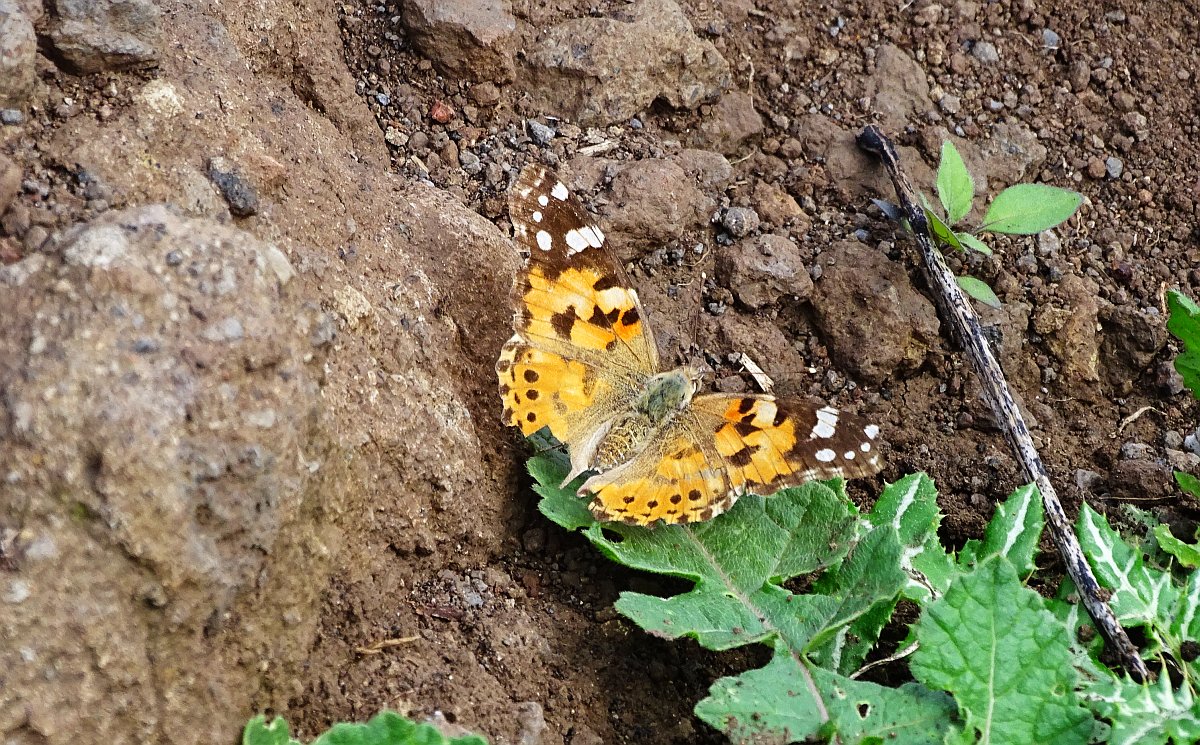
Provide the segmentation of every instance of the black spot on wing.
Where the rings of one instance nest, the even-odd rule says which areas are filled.
[[[526,369],[523,374],[525,381],[529,383],[536,383],[539,379],[539,374],[535,370],[531,369]]]
[[[751,398],[745,398],[739,403],[738,410],[738,414],[747,414],[755,406],[755,400]]]
[[[574,306],[568,306],[567,311],[553,314],[550,319],[551,327],[564,339],[570,339],[572,328],[577,319]]]
[[[750,446],[745,446],[728,457],[729,462],[733,465],[740,468],[747,466],[752,462],[753,453],[758,450],[758,446]]]

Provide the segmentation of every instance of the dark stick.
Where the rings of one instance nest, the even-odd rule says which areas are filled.
[[[1085,607],[1103,635],[1133,678],[1141,683],[1152,679],[1149,670],[1101,594],[1102,590],[1085,558],[1030,435],[1024,419],[1011,394],[1006,379],[983,334],[979,319],[930,237],[928,223],[911,184],[900,168],[894,145],[876,125],[868,125],[856,139],[860,148],[880,158],[894,185],[903,214],[911,226],[922,260],[922,270],[929,286],[934,290],[940,314],[948,320],[982,383],[985,398],[1021,463],[1027,477],[1039,489],[1052,539],[1065,562],[1068,574],[1074,582]]]

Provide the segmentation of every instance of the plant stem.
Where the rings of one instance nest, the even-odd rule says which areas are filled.
[[[940,314],[951,326],[981,381],[985,398],[1020,461],[1028,479],[1036,485],[1041,496],[1051,536],[1066,565],[1067,572],[1077,587],[1083,604],[1125,669],[1139,683],[1152,679],[1148,668],[1102,596],[1107,593],[1099,585],[1085,557],[1050,480],[1021,413],[1012,396],[1003,373],[983,334],[978,316],[956,284],[954,277],[930,237],[928,223],[911,184],[900,168],[895,146],[876,125],[868,125],[857,138],[858,147],[880,159],[893,183],[904,215],[911,226],[922,260],[922,270],[928,284],[935,292]]]

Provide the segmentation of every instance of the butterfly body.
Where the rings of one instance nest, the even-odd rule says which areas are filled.
[[[656,346],[637,293],[605,249],[603,235],[574,196],[545,168],[531,165],[522,171],[513,189],[510,206],[516,242],[529,251],[529,260],[514,286],[514,335],[503,348],[496,366],[505,422],[530,435],[546,427],[567,449],[572,465],[564,484],[589,471],[578,493],[592,497],[591,510],[599,518],[636,524],[696,522],[726,511],[743,492],[767,494],[809,479],[864,476],[877,472],[882,465],[873,441],[879,429],[832,409],[761,395],[697,394],[702,374],[689,366],[662,371]]]

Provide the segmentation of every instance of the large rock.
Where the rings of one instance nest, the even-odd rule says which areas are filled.
[[[611,247],[623,259],[632,259],[640,249],[660,246],[706,225],[716,205],[712,198],[698,187],[694,178],[689,177],[683,165],[668,159],[645,159],[626,165],[613,177],[607,219],[603,224]]]
[[[711,106],[690,139],[694,147],[711,149],[728,155],[736,153],[764,131],[764,121],[755,108],[753,98],[745,92],[733,90],[725,93],[715,105]]]
[[[758,309],[774,303],[787,296],[805,300],[812,294],[813,284],[797,245],[786,237],[768,234],[741,240],[733,245],[718,250],[715,266],[716,280],[730,289],[741,304],[752,309]]]
[[[553,27],[529,47],[523,84],[538,109],[547,114],[570,118],[584,125],[601,125],[628,119],[659,98],[676,108],[692,109],[719,94],[731,84],[729,65],[712,44],[696,37],[684,13],[673,0],[641,0],[622,14],[628,18],[577,18]]]
[[[64,265],[37,254],[0,270],[0,301],[8,315],[0,341],[0,472],[5,473],[0,526],[16,527],[16,571],[3,574],[0,659],[6,683],[0,690],[1,728],[11,734],[14,714],[39,742],[224,742],[240,727],[263,664],[294,671],[311,640],[335,534],[322,514],[338,511],[342,466],[330,453],[318,382],[333,328],[322,313],[288,293],[293,269],[281,251],[231,227],[181,217],[163,206],[117,212],[77,229],[56,246]],[[268,643],[243,650],[250,638]]]
[[[507,82],[513,79],[516,23],[509,0],[404,0],[401,16],[413,44],[441,70],[451,76],[477,81],[488,80]]]
[[[824,275],[815,285],[812,300],[818,331],[838,366],[861,380],[875,384],[916,371],[924,362],[938,338],[940,326],[933,304],[914,290],[904,269],[879,252],[854,241],[843,241],[832,245],[818,257]]]
[[[159,7],[151,0],[47,0],[49,39],[58,55],[75,71],[86,73],[148,65],[157,62],[161,35]]]
[[[32,91],[36,80],[36,63],[37,42],[32,21],[15,0],[0,0],[0,108],[22,108]]]

